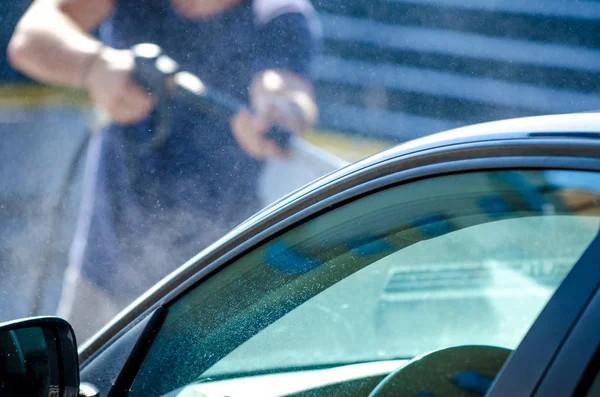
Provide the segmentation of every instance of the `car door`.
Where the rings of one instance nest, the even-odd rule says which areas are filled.
[[[598,289],[598,281],[600,277],[600,234],[580,260],[577,266],[562,283],[561,288],[554,296],[529,332],[521,347],[513,356],[489,396],[508,395],[514,383],[519,382],[535,396],[599,396],[600,342],[600,293]],[[541,360],[533,366],[528,362],[528,356],[534,355],[541,350],[539,341],[545,344],[543,351],[548,356],[548,360]],[[557,321],[556,316],[562,317]]]
[[[408,150],[348,169],[266,211],[268,215],[244,226],[231,236],[154,289],[131,310],[137,320],[129,326],[103,336],[83,349],[82,379],[112,396],[215,395],[366,395],[388,373],[422,353],[451,346],[477,344],[501,346],[514,351],[490,393],[503,396],[502,387],[528,359],[534,376],[525,383],[513,382],[510,395],[531,395],[569,334],[599,281],[584,258],[598,231],[600,212],[600,144],[587,135],[541,134],[472,139]],[[588,288],[578,288],[573,300],[572,279],[586,278]],[[557,328],[540,342],[534,333]],[[114,323],[131,321],[125,315]]]

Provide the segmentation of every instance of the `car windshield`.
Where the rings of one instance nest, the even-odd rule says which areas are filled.
[[[354,363],[408,359],[433,350],[451,346],[477,344],[515,348],[560,283],[598,233],[600,222],[600,177],[594,173],[570,171],[509,171],[460,174],[414,182],[375,193],[319,216],[252,251],[201,284],[170,307],[164,323],[133,386],[131,396],[157,396],[196,380],[197,391],[203,392],[230,379],[285,372],[307,371]],[[179,368],[175,373],[163,372],[167,364]]]

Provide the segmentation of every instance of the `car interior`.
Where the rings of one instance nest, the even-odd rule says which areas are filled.
[[[299,396],[343,395],[400,396],[483,396],[511,352],[516,347],[561,281],[597,234],[600,214],[594,190],[576,184],[592,174],[563,171],[521,171],[460,174],[412,183],[406,188],[397,186],[354,201],[315,218],[248,253],[186,293],[170,307],[134,381],[129,396],[185,396],[187,392],[211,396],[244,395],[243,390],[265,390],[264,395]],[[462,284],[458,288],[446,277],[448,266],[468,269],[475,262],[487,286]],[[400,268],[413,283],[391,292],[385,290],[388,271]],[[387,317],[395,319],[387,335],[380,334],[371,317],[383,300]],[[509,321],[493,322],[488,313]],[[466,187],[457,192],[452,186],[458,182]],[[439,199],[421,200],[421,194]],[[377,350],[381,356],[368,355]]]

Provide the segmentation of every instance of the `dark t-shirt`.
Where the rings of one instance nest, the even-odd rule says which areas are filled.
[[[70,260],[76,266],[82,266],[83,273],[98,286],[115,294],[122,292],[129,300],[259,209],[257,186],[262,164],[248,156],[235,141],[227,121],[195,111],[189,104],[176,102],[170,105],[171,131],[168,140],[159,149],[150,149],[149,144],[157,121],[161,116],[159,108],[149,118],[138,124],[126,127],[111,125],[92,139],[88,153],[83,209]],[[319,27],[313,8],[307,0],[248,0],[222,14],[203,20],[183,19],[167,0],[118,0],[115,12],[100,28],[102,42],[116,48],[129,48],[137,43],[148,42],[157,44],[186,70],[196,74],[212,86],[222,89],[246,102],[252,77],[259,71],[270,68],[286,68],[309,78],[310,61],[318,49]]]

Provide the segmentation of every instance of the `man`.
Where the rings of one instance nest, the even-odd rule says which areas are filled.
[[[316,116],[313,90],[309,79],[309,65],[318,45],[318,25],[313,8],[306,0],[35,0],[18,25],[9,45],[9,58],[15,68],[44,83],[85,89],[112,122],[92,137],[88,150],[81,213],[71,253],[59,315],[69,318],[80,335],[89,335],[151,285],[258,209],[257,182],[264,159],[285,157],[286,153],[264,136],[273,122],[279,122],[298,134],[312,127]],[[196,74],[212,85],[252,104],[254,108],[241,110],[228,122],[192,110],[188,104],[175,102],[170,107],[171,131],[167,140],[159,147],[149,145],[162,112],[155,107],[156,100],[133,80],[134,57],[129,49],[140,42],[151,42],[159,45],[186,70]],[[271,101],[279,93],[298,111],[284,112]],[[88,34],[99,28],[99,40]]]

